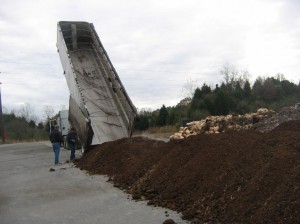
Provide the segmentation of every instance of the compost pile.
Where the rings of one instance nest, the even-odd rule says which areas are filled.
[[[195,223],[283,223],[287,224],[300,223],[300,120],[284,122],[269,132],[263,133],[253,130],[228,131],[223,133],[208,135],[196,135],[183,139],[165,142],[139,137],[104,143],[87,152],[76,164],[80,168],[86,170],[91,174],[102,174],[107,175],[114,185],[131,194],[133,199],[140,200],[148,200],[148,204],[172,209],[182,213],[183,218]]]

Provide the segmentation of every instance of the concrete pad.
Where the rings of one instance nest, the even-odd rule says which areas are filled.
[[[0,145],[0,223],[3,224],[33,224],[37,223],[50,224],[56,223],[109,224],[160,224],[167,219],[173,219],[177,224],[189,223],[181,220],[179,214],[173,211],[156,207],[147,206],[145,202],[136,202],[130,199],[131,197],[122,191],[113,187],[111,183],[106,182],[108,178],[104,176],[95,175],[91,176],[80,170],[71,163],[64,163],[69,157],[69,151],[61,148],[61,161],[63,164],[59,166],[54,166],[54,154],[50,144],[46,142],[39,143],[31,143],[4,145]],[[77,156],[82,153],[78,150],[76,152]],[[52,167],[54,171],[50,171]]]

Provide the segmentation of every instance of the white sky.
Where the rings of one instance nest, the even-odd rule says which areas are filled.
[[[65,0],[1,0],[0,15],[0,80],[3,106],[11,110],[29,102],[39,117],[44,117],[43,107],[50,104],[57,111],[63,108],[68,109],[69,92],[56,48],[57,21],[84,21],[93,23],[102,42],[131,99],[137,108],[160,108],[163,104],[174,107],[183,97],[183,86],[190,79],[200,87],[204,83],[214,86],[222,81],[223,77],[219,73],[224,64],[234,65],[239,71],[249,71],[252,81],[258,76],[274,76],[278,73],[283,73],[285,78],[298,84],[300,76],[300,0],[294,0],[147,0],[87,0],[83,1]]]

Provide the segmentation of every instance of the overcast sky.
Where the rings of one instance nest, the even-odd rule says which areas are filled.
[[[34,108],[37,116],[44,117],[43,107],[50,104],[57,111],[64,108],[68,109],[69,92],[63,72],[56,46],[57,28],[57,21],[85,21],[93,24],[129,96],[138,109],[147,108],[158,109],[164,104],[168,106],[175,106],[184,96],[183,85],[191,80],[199,86],[205,83],[213,87],[224,79],[220,73],[224,64],[230,64],[241,72],[246,70],[250,73],[252,82],[257,76],[274,76],[278,73],[283,73],[285,78],[298,84],[300,76],[300,0],[294,0],[146,0],[87,0],[83,1],[65,0],[1,0],[0,15],[0,80],[3,106],[8,109],[17,109],[28,102]]]

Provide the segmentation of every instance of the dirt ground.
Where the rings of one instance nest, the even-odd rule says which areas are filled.
[[[300,223],[300,120],[284,122],[268,133],[260,133],[252,130],[208,135],[191,136],[186,139],[167,142],[159,141],[141,137],[137,137],[104,143],[87,152],[80,160],[76,161],[76,165],[92,174],[107,174],[116,186],[131,194],[135,200],[148,200],[148,204],[165,207],[181,212],[184,219],[190,220],[194,223],[276,223],[293,224]]]

